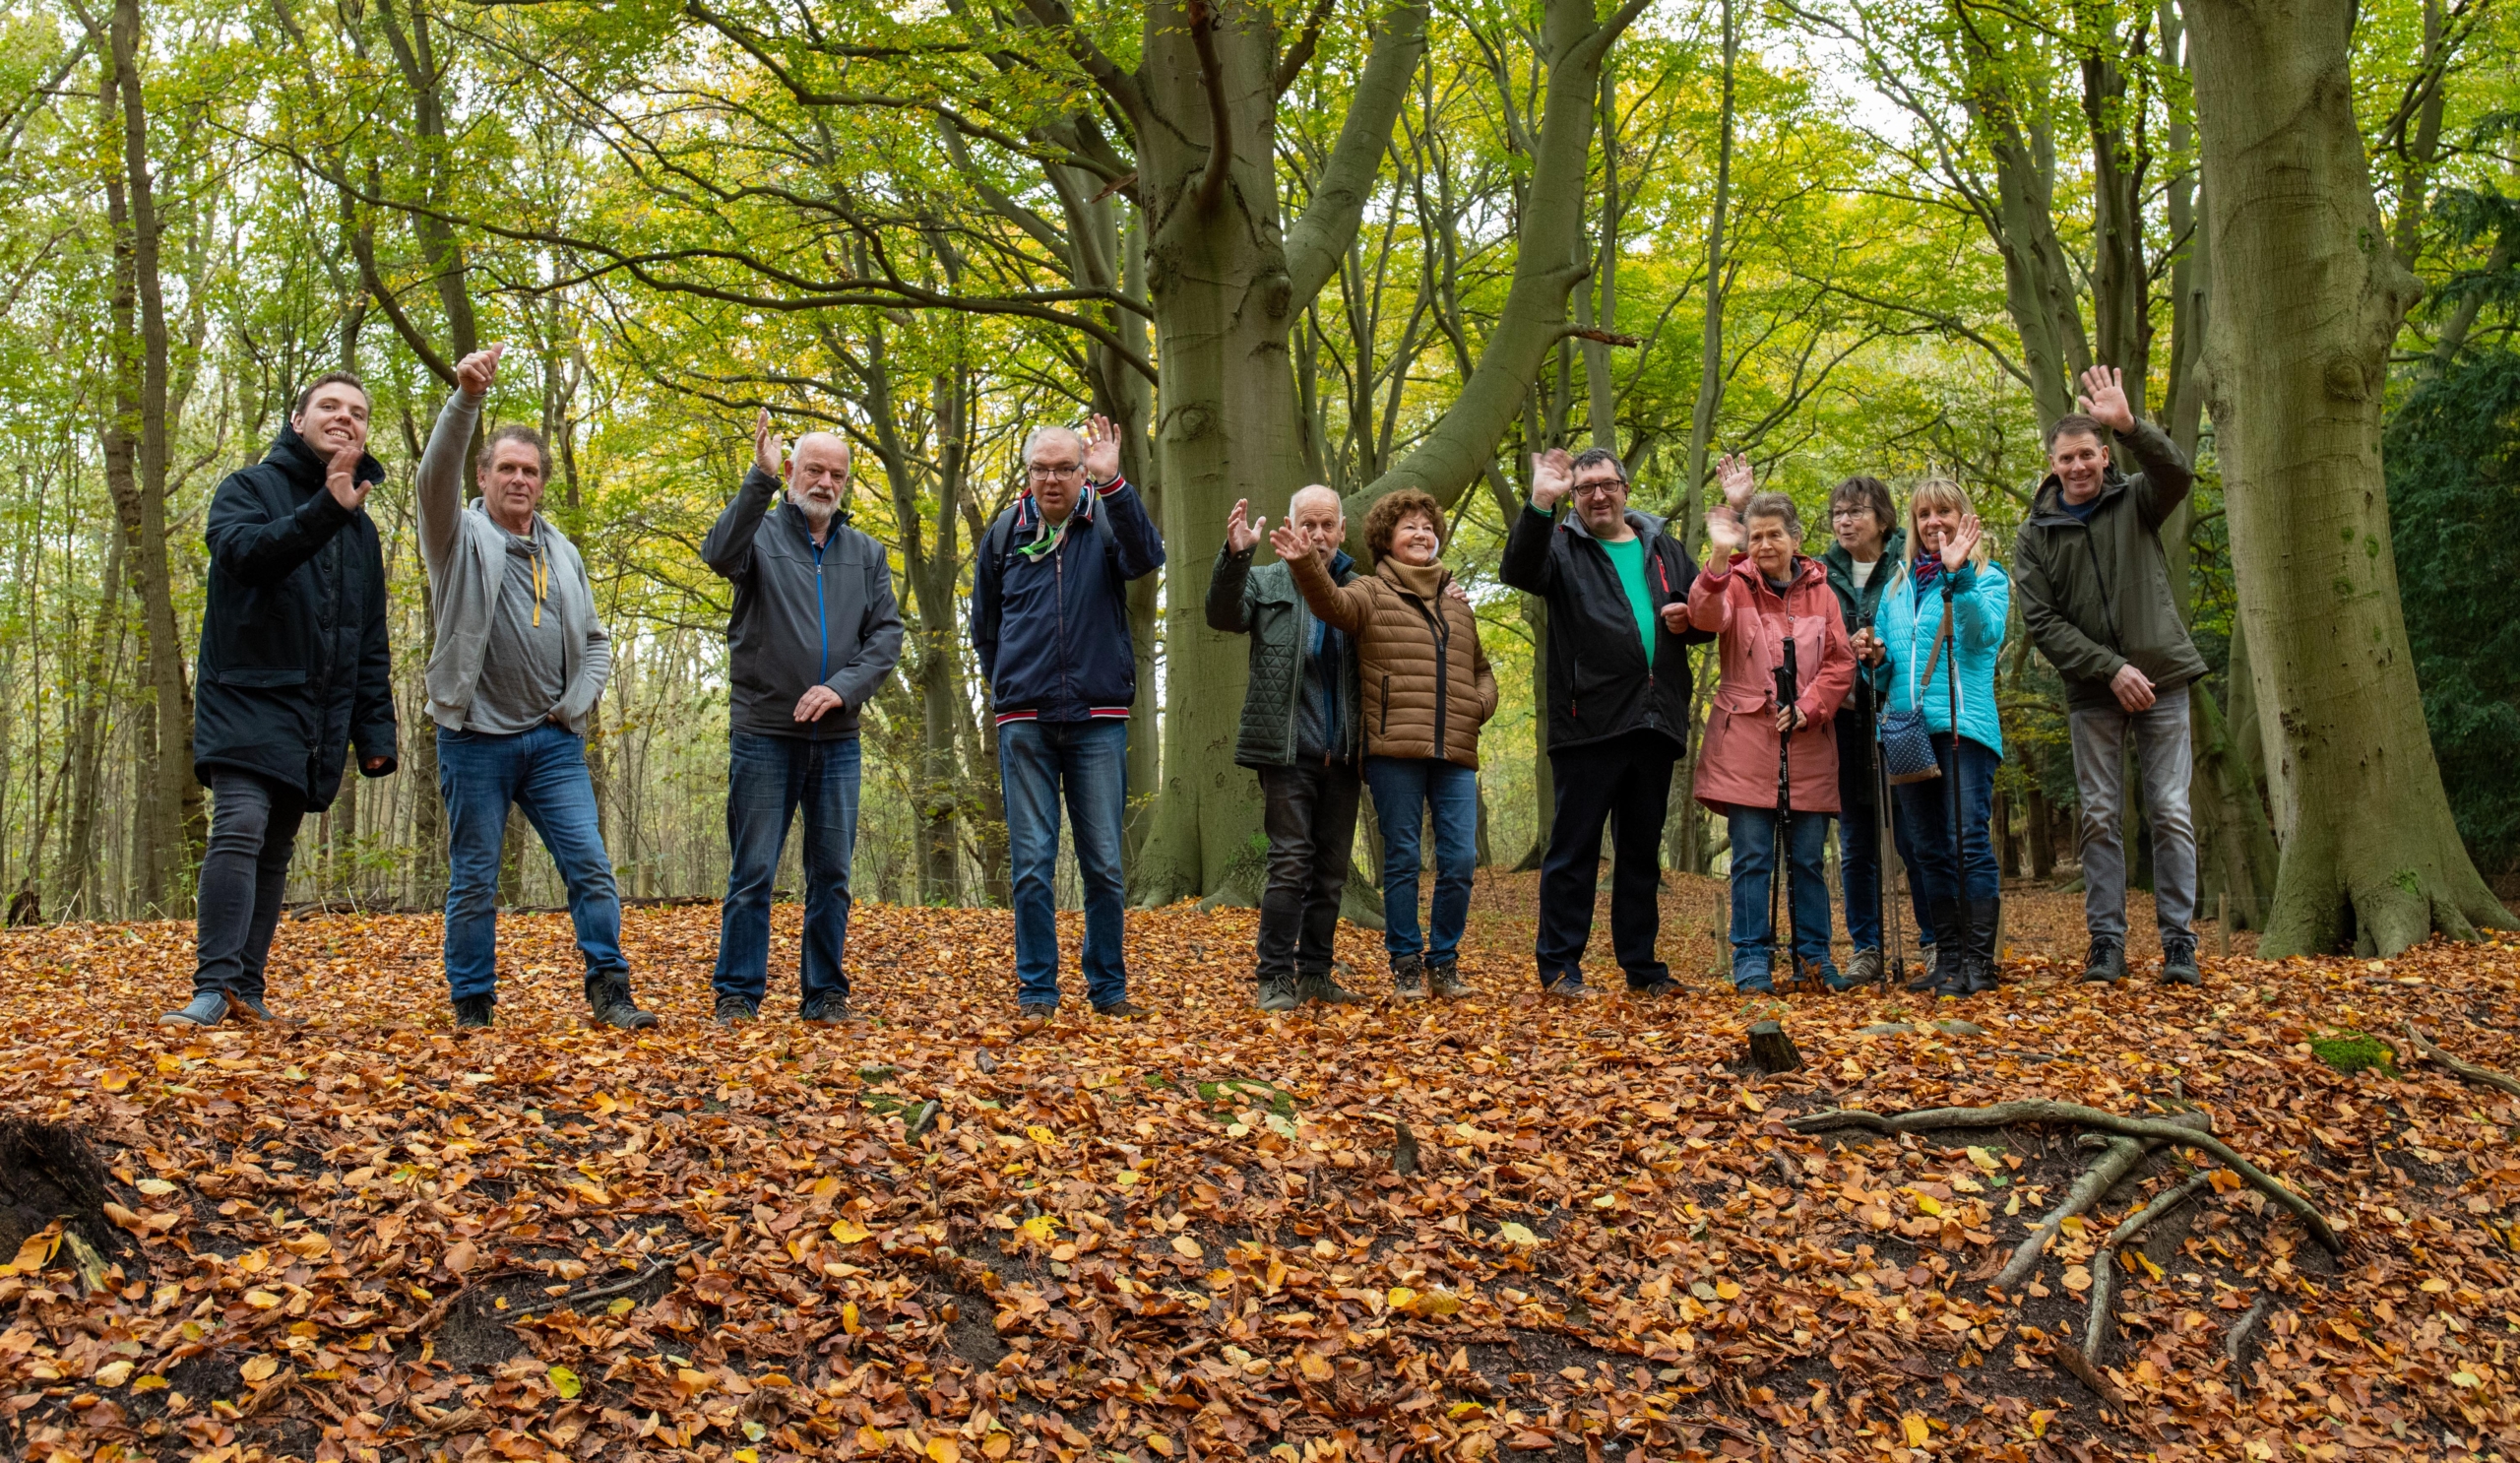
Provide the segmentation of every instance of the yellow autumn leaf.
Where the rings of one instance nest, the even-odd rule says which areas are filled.
[[[134,1391],[144,1391],[169,1388],[169,1383],[164,1376],[154,1373],[140,1375],[132,1384]]]
[[[1171,1456],[1174,1450],[1174,1444],[1167,1434],[1161,1433],[1149,1433],[1144,1440],[1150,1449],[1166,1457]]]
[[[2158,1281],[2164,1278],[2164,1273],[2161,1267],[2140,1251],[2133,1251],[2134,1258],[2153,1279]]]
[[[1514,1245],[1528,1247],[1540,1244],[1539,1237],[1527,1227],[1519,1223],[1508,1222],[1499,1226],[1496,1232],[1496,1238]]]
[[[1911,1414],[1902,1418],[1902,1425],[1908,1444],[1912,1447],[1922,1446],[1929,1440],[1930,1432],[1927,1421],[1921,1415]]]
[[[2473,1388],[2480,1385],[2480,1378],[2467,1369],[2463,1368],[2451,1374],[2450,1379],[2454,1385],[2464,1388]]]
[[[2075,1240],[2082,1240],[2085,1236],[2085,1222],[2081,1215],[2071,1215],[2062,1220],[2060,1226],[2063,1232]]]
[[[1729,1301],[1738,1299],[1741,1294],[1741,1288],[1734,1282],[1726,1279],[1715,1282],[1715,1289],[1720,1300]]]
[[[1198,1242],[1186,1236],[1175,1236],[1169,1243],[1174,1252],[1186,1259],[1197,1260],[1204,1258],[1204,1251]]]
[[[2033,1411],[2029,1417],[2035,1438],[2044,1438],[2045,1431],[2049,1422],[2057,1415],[2055,1410],[2043,1409]]]
[[[134,1364],[127,1360],[117,1359],[97,1368],[93,1377],[94,1382],[100,1387],[113,1388],[122,1386],[131,1376],[135,1368]]]
[[[630,1297],[621,1297],[613,1300],[607,1306],[607,1313],[616,1316],[625,1314],[636,1307],[636,1304]]]
[[[259,1309],[268,1309],[278,1307],[283,1302],[278,1295],[259,1289],[246,1291],[244,1299],[249,1305]]]
[[[2430,1294],[2439,1294],[2446,1293],[2450,1288],[2448,1282],[2436,1277],[2423,1282],[2420,1288],[2423,1292]]]
[[[1939,1217],[1943,1212],[1941,1204],[1933,1196],[1920,1192],[1913,1194],[1917,1207],[1922,1213],[1931,1216]]]
[[[1026,1136],[1039,1145],[1055,1149],[1059,1144],[1059,1139],[1055,1133],[1047,1127],[1040,1125],[1031,1125],[1026,1128]]]
[[[98,1086],[107,1093],[119,1093],[127,1090],[134,1078],[134,1073],[116,1066],[101,1072],[97,1077]]]
[[[162,1197],[175,1191],[176,1185],[166,1180],[155,1177],[140,1179],[134,1186],[143,1195],[154,1198]]]
[[[677,1368],[675,1378],[680,1388],[688,1395],[698,1395],[713,1389],[716,1380],[708,1373],[686,1367]]]
[[[240,1368],[240,1377],[250,1384],[259,1384],[273,1376],[279,1369],[279,1362],[273,1356],[259,1355],[248,1360]]]
[[[554,1365],[548,1368],[546,1374],[556,1394],[564,1400],[573,1400],[581,1394],[582,1382],[577,1373],[563,1366]]]
[[[850,1220],[843,1219],[830,1226],[829,1232],[834,1240],[844,1244],[853,1244],[862,1242],[872,1238],[871,1233]]]
[[[2093,1278],[2089,1269],[2082,1265],[2073,1265],[2066,1270],[2062,1278],[2066,1288],[2078,1294],[2088,1290],[2093,1283]]]
[[[1996,1173],[2000,1166],[1996,1159],[1987,1149],[1978,1146],[1970,1146],[1965,1151],[1970,1162],[1984,1173],[1990,1174]]]
[[[1305,1351],[1298,1354],[1298,1367],[1301,1373],[1306,1379],[1315,1382],[1328,1382],[1334,1374],[1333,1367],[1315,1352]]]
[[[1418,1292],[1411,1288],[1403,1286],[1391,1288],[1386,1295],[1386,1303],[1392,1309],[1407,1310],[1413,1306],[1418,1298]]]
[[[861,1333],[862,1327],[857,1306],[853,1302],[845,1304],[842,1309],[842,1323],[845,1333],[853,1336]]]
[[[1012,1450],[1013,1442],[1012,1435],[1004,1431],[992,1431],[983,1441],[981,1447],[982,1456],[994,1463],[1008,1457]]]
[[[1041,1214],[1027,1220],[1020,1228],[1021,1233],[1038,1244],[1047,1245],[1051,1242],[1060,1222],[1053,1215]]]
[[[929,1439],[925,1447],[925,1455],[933,1463],[960,1463],[960,1447],[958,1438],[947,1434],[940,1434]]]

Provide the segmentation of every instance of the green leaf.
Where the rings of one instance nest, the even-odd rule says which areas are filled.
[[[564,1400],[576,1399],[583,1389],[580,1377],[568,1368],[555,1365],[548,1368],[547,1375],[557,1395]]]

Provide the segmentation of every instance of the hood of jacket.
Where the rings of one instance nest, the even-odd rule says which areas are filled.
[[[295,484],[319,490],[323,487],[329,469],[329,458],[319,452],[299,434],[293,425],[284,420],[267,452],[265,462],[278,468]],[[362,451],[360,462],[354,474],[354,481],[372,486],[383,481],[386,475],[381,465],[372,455]]]
[[[2083,521],[2067,510],[2064,504],[2061,479],[2051,472],[2042,481],[2035,495],[2029,523],[2040,527],[2080,526]],[[2130,479],[2112,463],[2104,473],[2102,489],[2093,501],[2096,507],[2107,504],[2125,490]]]
[[[1640,539],[1650,539],[1666,530],[1667,520],[1631,507],[1625,510],[1623,515],[1626,523]],[[1563,518],[1563,524],[1571,533],[1588,540],[1596,539],[1583,522],[1580,512],[1570,512]]]
[[[1819,557],[1833,583],[1839,585],[1843,593],[1854,593],[1853,569],[1855,560],[1842,544],[1833,542]],[[1878,564],[1894,565],[1903,560],[1906,536],[1905,527],[1893,527],[1885,539]],[[1877,593],[1868,586],[1867,593]],[[1876,576],[1882,571],[1876,568]]]

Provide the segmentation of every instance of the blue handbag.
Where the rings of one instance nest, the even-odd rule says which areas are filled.
[[[1918,688],[1912,637],[1909,675],[1911,693],[1909,710],[1886,712],[1881,716],[1879,737],[1886,780],[1895,786],[1937,779],[1943,773],[1930,741],[1930,732]],[[1929,681],[1933,666],[1950,642],[1951,610],[1946,601],[1934,643],[1923,663],[1925,675]],[[1956,648],[1953,654],[1952,673],[1957,676]]]

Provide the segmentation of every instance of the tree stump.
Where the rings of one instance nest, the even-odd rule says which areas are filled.
[[[1775,1074],[1801,1068],[1803,1063],[1792,1040],[1776,1020],[1755,1022],[1748,1030],[1748,1053],[1750,1062],[1764,1073]]]

